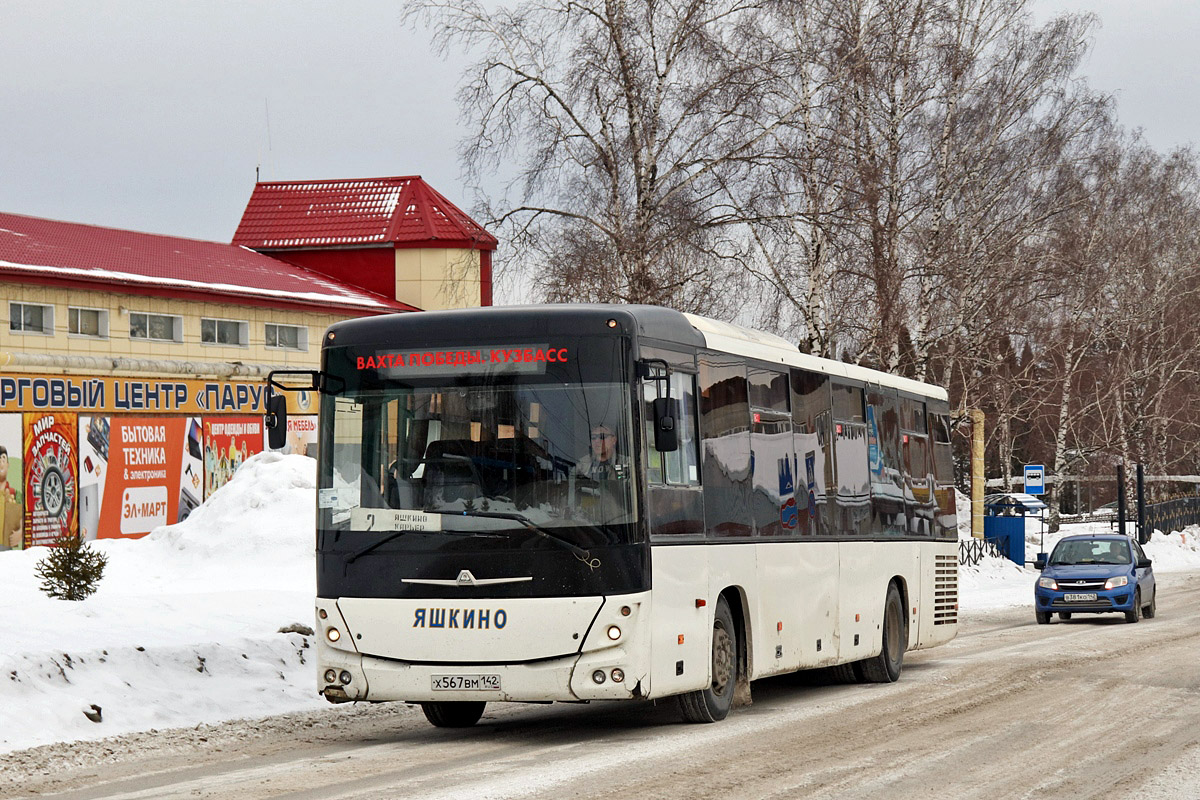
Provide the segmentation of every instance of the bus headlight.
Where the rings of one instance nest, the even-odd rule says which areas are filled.
[[[331,642],[337,642],[341,636],[340,631],[336,628],[332,627],[327,629],[326,633],[327,639]]]
[[[607,635],[610,640],[615,641],[619,640],[622,634],[621,629],[615,625],[610,625],[607,629]]]
[[[623,682],[625,676],[623,670],[619,668],[614,668],[611,672],[611,677],[614,682],[618,683]]]
[[[339,677],[340,682],[344,685],[348,685],[353,680],[351,675],[348,671],[344,670],[340,672]]]
[[[603,684],[606,680],[606,676],[603,670],[597,669],[592,674],[592,678],[595,684]]]
[[[337,672],[333,669],[327,669],[324,673],[324,679],[326,684],[332,684],[336,681],[337,677]]]

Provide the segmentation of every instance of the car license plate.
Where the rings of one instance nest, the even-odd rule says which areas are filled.
[[[1063,597],[1065,602],[1093,602],[1097,600],[1097,593],[1065,593]]]
[[[487,674],[483,675],[432,675],[432,689],[436,691],[499,691],[501,687],[500,675],[494,674]]]

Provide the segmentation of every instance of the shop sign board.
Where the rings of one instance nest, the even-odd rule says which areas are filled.
[[[128,377],[72,376],[12,373],[0,376],[0,411],[42,412],[69,411],[84,413],[133,413],[150,414],[171,413],[197,415],[217,413],[265,413],[269,389],[265,380],[251,381],[181,379],[153,379]],[[313,392],[287,392],[289,413],[316,413],[316,398]]]
[[[50,545],[63,535],[77,535],[76,477],[78,470],[75,414],[26,414],[24,421],[24,497],[25,501],[24,546]]]

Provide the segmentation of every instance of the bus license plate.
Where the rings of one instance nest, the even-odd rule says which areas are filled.
[[[500,675],[494,674],[486,675],[432,675],[432,689],[436,691],[499,691],[501,687]]]
[[[1065,593],[1063,597],[1065,602],[1093,602],[1097,600],[1097,593]]]

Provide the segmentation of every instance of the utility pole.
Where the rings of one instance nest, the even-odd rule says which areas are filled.
[[[972,435],[971,460],[971,486],[972,516],[971,529],[973,538],[984,539],[984,499],[985,485],[984,462],[984,430],[985,416],[981,409],[971,409],[969,413],[971,421]]]

